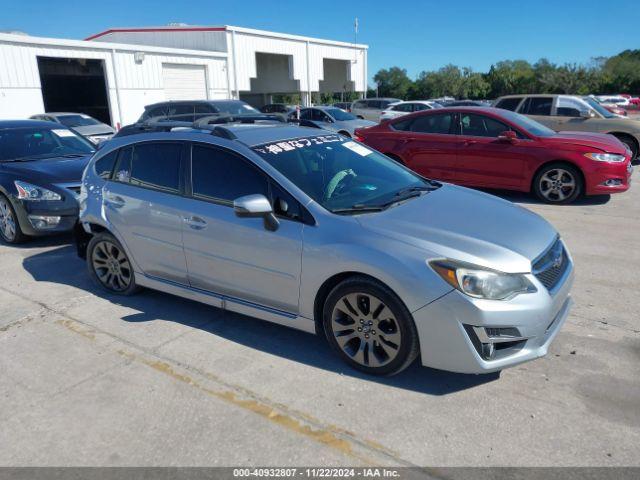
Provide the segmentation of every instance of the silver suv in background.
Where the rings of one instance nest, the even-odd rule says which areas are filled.
[[[423,365],[456,372],[481,373],[495,371],[543,356],[568,315],[573,274],[572,259],[555,229],[541,217],[509,202],[477,191],[428,180],[364,145],[329,131],[277,123],[210,125],[117,137],[100,149],[85,171],[80,202],[79,254],[86,257],[89,275],[108,292],[128,295],[143,286],[324,336],[335,350],[350,366],[372,374],[391,375],[404,369],[419,355]]]
[[[529,95],[513,95],[501,97],[496,100],[494,106],[526,115],[555,131],[579,131],[608,134],[615,136],[629,148],[633,159],[637,158],[640,151],[640,121],[613,114],[592,98],[567,95],[545,94],[531,94]]]
[[[363,99],[353,102],[351,106],[351,113],[359,118],[369,120],[377,123],[379,121],[381,113],[390,105],[401,101],[400,99],[390,98],[371,98],[367,99]]]

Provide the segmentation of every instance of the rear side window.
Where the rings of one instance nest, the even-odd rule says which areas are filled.
[[[217,111],[212,107],[208,105],[202,104],[196,104],[194,108],[195,112],[194,120],[195,119],[196,120],[213,114]]]
[[[449,134],[450,132],[452,122],[452,118],[450,114],[439,114],[435,115],[423,115],[413,120],[410,126],[410,131],[419,133],[436,134]]]
[[[97,175],[106,180],[110,179],[115,165],[118,154],[118,150],[115,150],[97,160],[94,165],[94,169]]]
[[[553,97],[529,97],[526,103],[521,110],[520,114],[521,113],[529,115],[541,115],[546,116],[551,115],[552,104],[553,102]]]
[[[258,194],[269,195],[268,183],[264,175],[256,168],[238,156],[223,150],[195,145],[192,151],[192,181],[194,197],[209,200],[221,200],[230,202],[245,195]]]
[[[498,108],[504,109],[506,110],[515,111],[517,108],[522,99],[522,97],[516,97],[514,98],[508,98],[500,100],[495,106]]]
[[[483,115],[465,113],[461,115],[461,119],[462,135],[470,136],[491,137],[498,137],[501,133],[511,129],[506,125],[498,121]]]
[[[178,143],[143,143],[134,146],[129,176],[129,184],[157,190],[169,193],[180,193],[180,154],[182,145]]]
[[[160,117],[164,117],[166,112],[166,107],[164,106],[159,106],[150,109],[146,111],[144,117],[147,118]]]
[[[167,118],[171,120],[181,121],[185,121],[189,122],[194,120],[194,109],[193,105],[187,104],[170,105],[167,114]]]
[[[394,130],[403,131],[410,131],[411,124],[413,123],[413,119],[409,119],[411,120],[403,120],[392,123],[391,126]]]

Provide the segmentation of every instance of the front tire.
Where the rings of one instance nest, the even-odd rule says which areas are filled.
[[[104,232],[95,235],[90,241],[87,248],[87,266],[89,274],[96,284],[108,292],[120,295],[128,296],[136,293],[139,289],[135,281],[135,275],[130,261],[126,253],[121,245],[115,237],[108,233]]]
[[[18,218],[12,205],[8,198],[1,194],[0,195],[0,236],[6,243],[15,245],[18,244],[23,243],[29,238],[23,233],[19,223]]]
[[[533,190],[535,194],[541,201],[551,204],[568,204],[573,202],[582,194],[584,187],[582,176],[576,168],[570,165],[562,163],[554,163],[545,166],[536,174],[533,184]]]
[[[343,360],[354,368],[369,374],[378,375],[395,375],[410,365],[418,355],[419,348],[417,331],[411,315],[400,299],[388,288],[379,282],[365,276],[357,276],[343,281],[334,288],[326,299],[323,310],[323,325],[328,341]]]

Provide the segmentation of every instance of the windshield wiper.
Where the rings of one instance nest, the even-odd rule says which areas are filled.
[[[340,214],[357,213],[378,212],[383,210],[387,207],[378,205],[370,205],[372,206],[361,204],[356,204],[350,207],[332,210],[333,213]]]

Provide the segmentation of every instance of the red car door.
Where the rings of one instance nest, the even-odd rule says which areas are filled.
[[[531,141],[516,131],[516,138],[510,140],[503,137],[499,138],[502,133],[514,129],[494,118],[477,113],[461,112],[460,117],[460,141],[458,150],[456,183],[463,185],[499,188],[521,188],[525,180],[525,164],[529,159],[533,161],[535,148],[531,145]]]
[[[454,122],[454,114],[448,113],[437,113],[425,112],[425,114],[409,119],[394,123],[393,127],[397,130],[398,139],[395,150],[404,160],[407,166],[421,175],[438,180],[455,181],[455,173],[458,137],[455,133]]]

